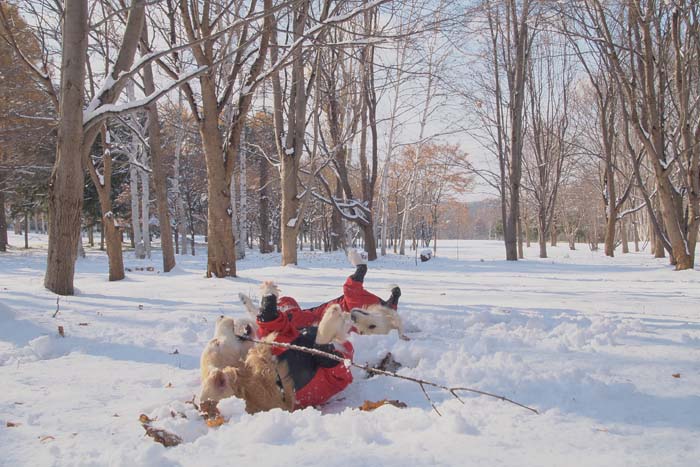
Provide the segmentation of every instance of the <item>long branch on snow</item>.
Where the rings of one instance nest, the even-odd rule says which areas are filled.
[[[290,350],[295,350],[331,359],[340,362],[349,367],[350,366],[375,374],[397,378],[413,382],[420,386],[425,396],[438,415],[441,415],[428,395],[424,386],[430,386],[447,391],[459,401],[464,404],[464,402],[456,392],[460,391],[470,392],[498,399],[519,406],[536,414],[540,413],[535,409],[503,396],[467,387],[450,387],[418,378],[408,376],[400,375],[394,372],[373,368],[366,364],[359,364],[350,359],[345,358],[313,348],[304,347],[291,344],[276,342],[268,342],[256,339],[246,336],[238,335],[239,338],[258,344],[280,347]]]

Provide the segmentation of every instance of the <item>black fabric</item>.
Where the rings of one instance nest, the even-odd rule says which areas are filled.
[[[302,351],[290,349],[286,351],[277,358],[281,361],[285,361],[289,369],[289,373],[294,383],[295,390],[299,390],[308,384],[314,377],[319,367],[328,368],[336,366],[339,362],[327,357],[318,356]],[[317,327],[313,326],[300,329],[300,335],[291,344],[302,347],[315,348],[324,352],[332,353],[340,356],[332,344],[322,345],[316,345],[315,341],[318,329]]]
[[[363,282],[368,269],[366,264],[361,264],[356,266],[356,271],[349,277],[353,280],[357,282]]]
[[[327,357],[319,356],[315,356],[316,361],[320,367],[330,368],[337,366],[340,362],[336,360]],[[342,355],[337,351],[332,343],[330,344],[321,345],[317,345],[314,347],[321,351],[332,354],[342,357]]]
[[[278,359],[287,363],[290,375],[294,382],[295,391],[301,389],[312,380],[318,369],[318,364],[315,360],[313,355],[301,351],[290,349],[281,354]],[[313,347],[317,331],[317,327],[309,327],[300,329],[300,335],[291,344],[303,347]]]
[[[265,322],[273,321],[278,318],[277,301],[277,297],[271,294],[262,297],[261,302],[260,312],[257,317],[258,321]]]

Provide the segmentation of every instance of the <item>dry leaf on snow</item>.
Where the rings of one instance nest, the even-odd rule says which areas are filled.
[[[165,430],[152,427],[146,423],[142,425],[145,430],[147,435],[152,438],[157,442],[167,447],[175,446],[182,443],[182,439],[178,435],[168,432]]]
[[[405,403],[397,400],[390,400],[384,399],[379,401],[371,401],[367,400],[358,408],[363,411],[372,411],[376,409],[385,405],[391,405],[398,408],[406,408],[407,406]]]

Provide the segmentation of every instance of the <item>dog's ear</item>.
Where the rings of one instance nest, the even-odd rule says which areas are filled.
[[[222,370],[217,368],[213,368],[210,372],[209,376],[213,385],[218,388],[222,388],[226,386],[227,382],[226,376]]]

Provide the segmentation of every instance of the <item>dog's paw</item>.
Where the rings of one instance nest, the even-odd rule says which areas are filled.
[[[244,306],[249,315],[253,319],[255,319],[258,312],[258,310],[253,301],[247,294],[239,293],[238,295],[241,302]]]
[[[351,248],[348,253],[348,259],[352,265],[356,267],[356,266],[367,263],[367,259],[363,257],[361,253],[355,249]]]
[[[278,286],[272,281],[265,281],[261,284],[260,288],[262,296],[273,295],[277,297],[279,296],[279,291],[280,293]]]
[[[335,340],[342,342],[346,339],[346,320],[341,308],[338,304],[334,304],[327,309],[318,326],[318,330],[315,342],[318,345],[324,345],[330,343]]]

